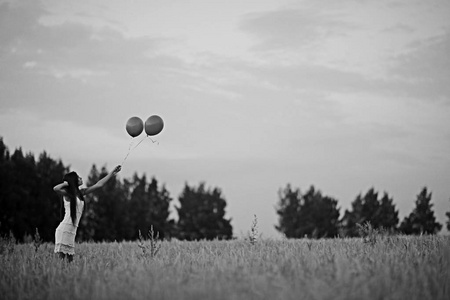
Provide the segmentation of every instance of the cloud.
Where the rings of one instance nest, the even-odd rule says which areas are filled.
[[[402,34],[410,34],[416,31],[415,30],[412,26],[406,24],[400,23],[398,23],[383,30],[381,30],[385,33]]]
[[[16,144],[22,146],[27,149],[32,149],[37,152],[48,151],[54,155],[59,157],[63,157],[65,153],[71,153],[70,159],[83,159],[88,152],[94,161],[102,159],[109,160],[119,157],[126,151],[126,144],[120,149],[116,146],[121,144],[120,139],[112,135],[106,130],[100,126],[86,126],[67,120],[53,120],[44,119],[32,113],[21,111],[15,111],[15,112],[2,116],[1,121],[2,128],[8,128],[9,138],[12,144]],[[35,139],[28,139],[24,140],[22,136],[38,137]],[[92,139],[86,139],[87,136],[97,137]],[[27,126],[20,126],[25,123]],[[70,139],[65,138],[70,135]],[[104,151],[104,149],[109,149],[109,151]]]
[[[345,35],[348,30],[355,28],[355,25],[343,20],[338,12],[330,10],[325,12],[314,7],[310,7],[286,9],[261,13],[248,14],[241,23],[239,28],[259,38],[259,41],[253,50],[262,51],[279,50],[304,48],[332,35]]]
[[[119,118],[124,118],[121,114],[129,111],[145,109],[148,105],[141,101],[153,93],[157,82],[165,82],[166,87],[169,81],[180,76],[178,71],[184,68],[184,62],[175,57],[161,54],[160,47],[165,41],[160,38],[127,38],[120,32],[108,26],[92,26],[88,24],[76,22],[62,22],[46,26],[41,20],[45,17],[49,17],[49,12],[37,1],[22,1],[17,3],[2,3],[0,7],[0,37],[2,41],[0,45],[0,98],[1,104],[0,113],[7,113],[11,110],[26,110],[37,114],[44,118],[50,117],[74,121],[87,125],[105,124],[106,127]],[[130,105],[133,101],[140,102],[135,109],[131,109]]]
[[[390,73],[401,78],[405,83],[404,92],[412,96],[423,98],[427,100],[438,101],[450,103],[450,69],[450,58],[448,54],[450,51],[450,30],[444,34],[416,41],[410,44],[408,53],[397,56],[393,59],[394,66],[390,69]]]
[[[230,81],[225,81],[220,84],[221,88],[231,90],[241,95],[241,99],[250,99],[253,97],[244,97],[242,95],[251,89],[256,90],[261,90],[263,94],[269,95],[273,94],[274,99],[281,99],[283,95],[290,94],[289,98],[294,97],[300,99],[305,102],[312,102],[317,101],[321,102],[335,94],[344,94],[351,95],[353,94],[386,97],[399,96],[403,97],[409,93],[408,88],[413,87],[413,83],[408,82],[399,77],[390,79],[370,77],[362,73],[319,64],[313,62],[287,65],[274,62],[270,62],[262,64],[245,61],[232,60],[228,60],[221,70],[232,69],[235,73],[244,74],[239,77],[235,76],[230,78],[238,78],[238,80]],[[327,105],[331,105],[329,100]],[[362,95],[361,99],[366,98]]]
[[[356,3],[352,1],[345,1],[338,4],[328,1],[318,3],[305,1],[296,6],[260,13],[247,14],[238,27],[255,39],[254,52],[264,60],[265,66],[254,67],[255,73],[261,71],[260,78],[280,87],[302,89],[315,89],[325,92],[365,92],[391,96],[412,97],[426,101],[430,98],[447,102],[450,94],[448,82],[450,73],[449,62],[449,23],[443,17],[442,11],[446,9],[444,2],[437,6],[416,2],[410,5],[405,2],[391,1],[372,3]]]
[[[13,3],[7,2],[0,3],[0,39],[2,42],[0,45],[0,49],[4,50],[9,45],[13,43],[19,43],[27,38],[32,37],[34,31],[34,27],[42,14],[46,13],[45,9],[41,6],[39,1],[21,1]]]
[[[101,126],[118,134],[123,134],[123,124],[130,115],[138,115],[145,119],[148,113],[160,113],[170,119],[174,145],[185,146],[186,156],[216,155],[217,151],[229,156],[238,154],[247,157],[257,154],[263,157],[270,156],[280,148],[270,144],[265,151],[253,151],[265,142],[269,143],[272,137],[289,140],[290,135],[308,134],[307,128],[321,120],[315,128],[329,124],[342,124],[346,117],[342,110],[343,104],[334,100],[332,95],[358,95],[362,103],[370,103],[368,95],[387,97],[408,95],[419,90],[402,75],[390,80],[370,78],[358,72],[311,62],[281,64],[271,61],[259,62],[210,55],[202,60],[189,63],[177,57],[163,54],[165,40],[142,37],[129,38],[111,27],[97,26],[72,21],[46,25],[39,21],[47,14],[43,7],[33,7],[33,22],[16,34],[27,38],[13,38],[5,45],[0,70],[2,111],[22,109],[33,112],[44,118],[50,117],[77,122],[84,125]],[[334,6],[325,12],[311,6],[304,9],[288,9],[248,15],[240,28],[261,37],[262,44],[277,38],[280,43],[266,45],[268,50],[283,46],[290,51],[308,42],[314,43],[331,35],[339,35],[352,29],[354,25],[343,20]],[[215,141],[199,153],[194,144],[203,144],[205,140]],[[15,13],[18,17],[8,21],[12,29],[20,21],[21,13]],[[233,139],[238,146],[233,148],[226,138]],[[323,131],[324,137],[330,133]]]

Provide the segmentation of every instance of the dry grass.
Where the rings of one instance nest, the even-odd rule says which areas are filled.
[[[258,239],[258,220],[256,215],[254,215],[254,219],[253,219],[248,237],[249,242],[253,245],[254,245],[257,243]]]
[[[450,238],[442,236],[428,236],[414,237],[395,236],[379,238],[375,244],[364,243],[362,239],[296,240],[259,240],[255,246],[245,240],[201,242],[163,241],[157,256],[145,256],[137,243],[83,243],[76,246],[77,253],[73,262],[68,263],[55,257],[52,244],[43,244],[36,248],[33,244],[15,245],[13,251],[2,251],[0,258],[0,290],[3,299],[223,299],[450,299]]]

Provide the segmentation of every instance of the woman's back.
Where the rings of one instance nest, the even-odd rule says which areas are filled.
[[[63,197],[63,198],[65,214],[63,219],[61,223],[68,224],[73,224],[73,225],[78,226],[80,220],[83,212],[84,206],[84,201],[80,200],[78,197],[76,198],[77,202],[76,206],[77,210],[75,223],[74,225],[72,221],[70,211],[70,198],[66,196]]]

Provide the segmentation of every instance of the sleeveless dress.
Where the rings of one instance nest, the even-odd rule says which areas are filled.
[[[56,229],[55,236],[55,247],[54,252],[56,253],[60,252],[71,255],[75,254],[74,248],[75,244],[75,239],[77,228],[83,212],[84,206],[84,202],[77,197],[77,211],[76,215],[75,226],[72,222],[70,214],[70,200],[64,196],[63,198],[65,214],[64,218]]]

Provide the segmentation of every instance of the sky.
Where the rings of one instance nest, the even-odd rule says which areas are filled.
[[[130,178],[135,173],[155,178],[168,189],[175,204],[185,185],[196,186],[203,182],[210,188],[220,188],[227,202],[226,217],[231,219],[235,237],[246,237],[256,214],[259,232],[266,238],[281,237],[274,227],[279,222],[275,209],[279,198],[278,191],[289,184],[305,193],[312,185],[324,195],[338,199],[341,216],[355,198],[373,188],[381,195],[386,192],[393,200],[399,212],[400,221],[414,209],[416,197],[425,186],[431,193],[436,217],[445,228],[445,212],[450,211],[450,21],[450,2],[445,0],[382,0],[378,1],[334,0],[216,0],[106,0],[84,1],[49,0],[0,1],[0,136],[11,151],[19,147],[36,155],[45,151],[86,178],[93,164],[110,169],[124,161],[120,178]],[[155,113],[164,119],[164,130],[151,140],[143,135],[132,139],[125,130],[127,120],[134,115],[144,120]],[[141,142],[125,159],[130,147]]]

